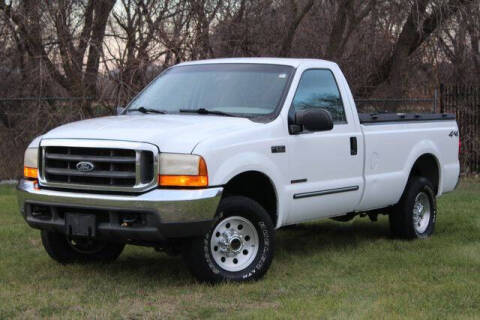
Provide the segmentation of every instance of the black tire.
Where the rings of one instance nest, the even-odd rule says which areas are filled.
[[[45,230],[41,230],[41,234],[42,244],[50,257],[60,263],[83,262],[110,262],[115,260],[122,252],[124,248],[125,244],[103,242],[95,240],[86,240],[78,239],[77,242],[68,240],[64,234]]]
[[[274,251],[274,227],[271,218],[262,206],[252,199],[242,196],[229,196],[221,201],[218,209],[217,220],[207,234],[200,238],[192,239],[184,250],[184,258],[192,274],[199,280],[203,282],[216,283],[224,281],[230,281],[239,282],[257,280],[264,276],[272,262]],[[220,265],[216,263],[212,253],[210,242],[216,227],[223,222],[229,217],[241,217],[249,221],[256,231],[258,236],[258,250],[250,264],[246,265],[244,269],[234,272],[223,269]],[[242,248],[247,243],[243,242]]]
[[[390,228],[393,235],[397,237],[408,239],[423,238],[429,237],[433,234],[435,227],[437,211],[436,203],[436,199],[433,186],[429,180],[423,177],[413,176],[408,182],[404,192],[398,204],[393,209],[389,215]],[[427,195],[428,200],[425,204],[429,204],[429,219],[426,218],[424,227],[420,229],[420,222],[417,221],[414,212],[414,208],[417,197],[423,197],[419,194]]]

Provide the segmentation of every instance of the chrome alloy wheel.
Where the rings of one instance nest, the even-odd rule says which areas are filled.
[[[415,198],[415,202],[413,208],[413,219],[414,227],[417,233],[421,234],[425,232],[429,225],[431,213],[431,208],[430,201],[428,195],[424,192],[420,192]]]
[[[223,269],[230,272],[235,272],[240,271],[248,267],[253,261],[258,253],[259,245],[259,237],[256,229],[252,223],[245,218],[238,216],[232,216],[224,219],[216,226],[212,233],[210,241],[210,248],[212,256],[217,265]]]

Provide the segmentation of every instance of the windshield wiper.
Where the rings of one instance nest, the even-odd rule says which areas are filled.
[[[158,110],[151,108],[140,107],[136,109],[128,109],[127,112],[132,112],[137,111],[145,114],[150,113],[164,114],[168,113],[166,111]]]
[[[180,109],[179,112],[184,113],[195,113],[204,115],[208,115],[208,114],[224,116],[232,117],[236,117],[235,115],[228,113],[220,111],[210,110],[203,108],[200,108],[196,109]]]

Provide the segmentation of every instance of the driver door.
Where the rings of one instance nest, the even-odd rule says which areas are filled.
[[[292,112],[307,108],[323,108],[331,113],[334,123],[333,130],[318,132],[303,131],[289,136],[289,177],[291,182],[288,187],[291,202],[288,218],[288,223],[295,223],[319,218],[336,216],[353,211],[360,200],[363,188],[363,142],[360,130],[355,125],[350,112],[346,112],[341,92],[333,72],[327,69],[306,69],[302,75],[292,105]]]

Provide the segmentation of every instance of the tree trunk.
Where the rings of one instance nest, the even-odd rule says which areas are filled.
[[[88,56],[84,79],[85,96],[93,98],[97,97],[97,81],[100,57],[102,53],[103,40],[105,35],[106,24],[111,11],[115,3],[115,0],[104,0],[100,1],[95,1],[94,18],[92,28],[92,34],[89,47]],[[91,107],[91,101],[87,99],[83,105],[82,103],[82,109],[87,116],[93,116],[93,111]]]
[[[368,84],[370,89],[366,93],[367,96],[372,95],[381,85],[390,89],[391,94],[401,97],[404,92],[404,85],[407,80],[408,66],[408,62],[410,57],[429,37],[440,25],[446,21],[459,10],[459,8],[474,1],[472,0],[450,0],[445,4],[438,8],[431,11],[427,10],[430,0],[416,0],[412,6],[408,17],[405,23],[394,47],[392,54],[387,57],[379,64],[377,68],[369,77]],[[430,12],[427,17],[427,12]]]
[[[296,0],[291,0],[292,9],[293,15],[292,20],[286,32],[286,34],[282,42],[281,47],[279,51],[279,56],[284,57],[290,57],[294,38],[298,27],[304,18],[311,9],[314,3],[314,0],[309,0],[304,7],[299,13],[298,10],[298,5]]]

